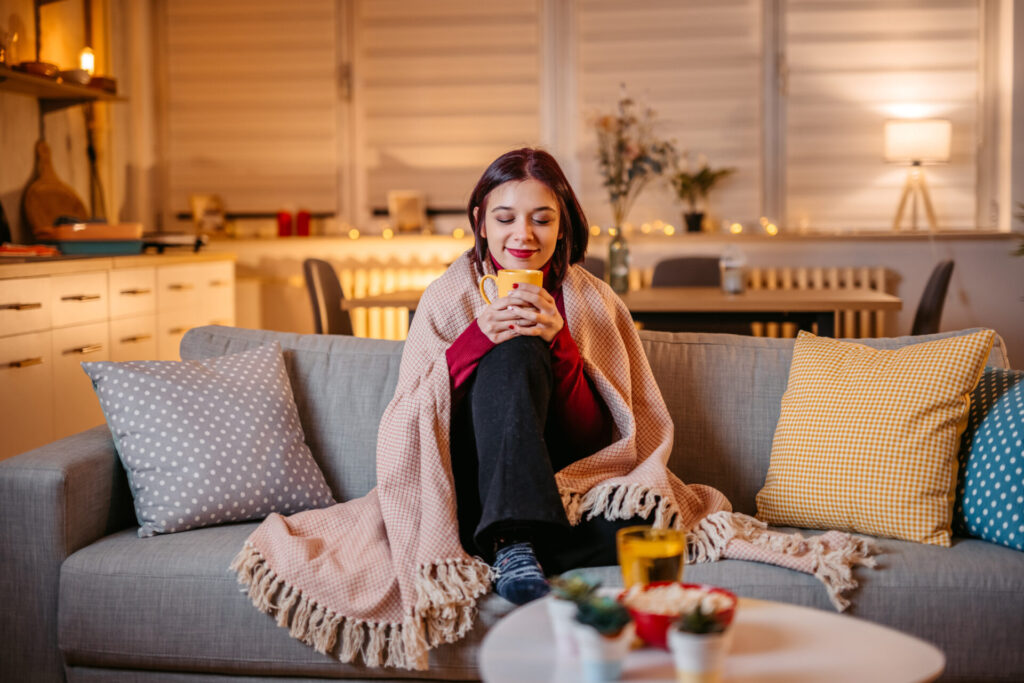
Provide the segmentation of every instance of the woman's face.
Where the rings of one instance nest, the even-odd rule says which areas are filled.
[[[554,252],[561,233],[557,197],[544,183],[531,178],[521,181],[509,181],[497,187],[488,194],[486,213],[480,234],[487,239],[489,254],[505,269],[539,269],[549,261]]]

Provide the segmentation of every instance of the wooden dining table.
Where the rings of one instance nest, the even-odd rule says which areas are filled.
[[[728,294],[716,287],[658,287],[636,290],[620,295],[634,319],[648,329],[665,330],[699,330],[710,331],[733,330],[753,322],[792,322],[800,329],[813,331],[822,336],[834,336],[836,312],[853,311],[887,312],[901,310],[903,301],[897,296],[874,290],[862,289],[817,290],[813,289],[774,289],[748,290],[740,294]],[[415,310],[423,289],[413,289],[342,300],[342,308],[346,310],[370,307],[397,307]]]
[[[800,329],[813,331],[822,336],[835,336],[835,313],[850,311],[890,312],[902,309],[902,301],[899,297],[879,291],[866,289],[766,289],[748,290],[739,294],[728,294],[716,287],[653,287],[633,291],[620,295],[635,320],[644,324],[645,328],[662,330],[715,331],[743,326],[753,322],[792,322]]]

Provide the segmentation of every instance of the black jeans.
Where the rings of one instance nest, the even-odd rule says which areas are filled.
[[[495,536],[511,532],[533,542],[546,573],[558,573],[574,567],[614,564],[616,560],[614,533],[621,527],[644,522],[641,518],[611,522],[599,517],[570,526],[553,475],[576,460],[557,426],[549,423],[548,414],[554,384],[549,346],[537,337],[517,337],[496,346],[482,358],[452,417],[451,450],[461,543],[468,552],[492,561]]]

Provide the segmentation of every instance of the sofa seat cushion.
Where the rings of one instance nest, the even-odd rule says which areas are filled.
[[[402,670],[369,669],[324,656],[292,637],[270,617],[256,610],[227,566],[257,524],[249,523],[194,530],[177,534],[138,539],[133,529],[110,535],[70,556],[61,568],[58,639],[66,664],[77,667],[199,672],[213,674],[345,678],[413,678],[423,675]],[[511,603],[491,595],[481,606],[477,627],[460,643],[439,647],[430,653],[431,675],[454,680],[478,679],[477,650],[488,627],[512,609]]]
[[[139,540],[131,529],[105,538],[71,555],[62,566],[59,609],[59,646],[69,666],[200,672],[212,674],[350,678],[403,677],[408,672],[376,670],[339,663],[293,639],[269,617],[255,610],[226,567],[255,525],[243,523]],[[852,594],[851,614],[893,627],[935,643],[947,656],[947,674],[951,680],[983,678],[1024,680],[1024,650],[1018,647],[1019,634],[1024,632],[1024,553],[976,539],[954,538],[952,547],[945,548],[879,538],[878,569],[856,568],[860,589]],[[686,567],[685,580],[724,586],[740,595],[832,610],[824,587],[812,576],[765,564],[729,560]],[[431,676],[467,680],[477,677],[477,650],[487,629],[514,607],[492,593],[481,601],[479,623],[466,639],[431,652]],[[617,566],[588,569],[608,586],[622,585]]]

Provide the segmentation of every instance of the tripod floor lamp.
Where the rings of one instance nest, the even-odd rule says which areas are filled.
[[[906,164],[910,166],[893,225],[894,232],[900,230],[909,199],[911,206],[911,228],[917,230],[918,202],[923,205],[930,230],[936,231],[937,223],[924,173],[923,166],[949,162],[951,143],[951,121],[939,119],[885,121],[884,133],[885,143],[884,157],[886,162]]]

